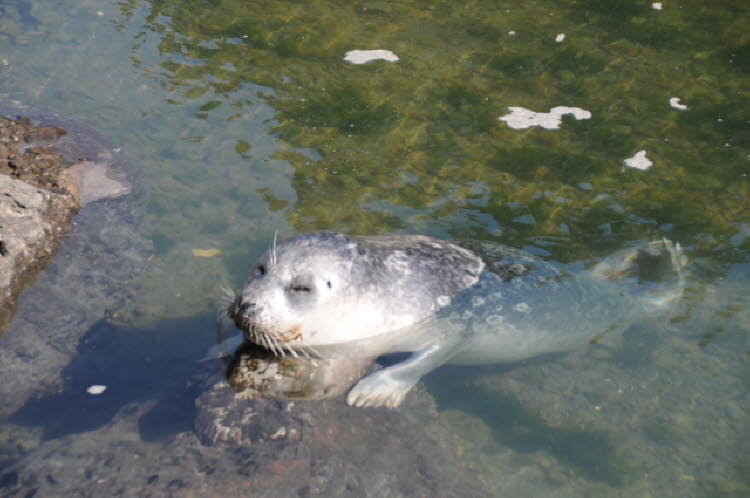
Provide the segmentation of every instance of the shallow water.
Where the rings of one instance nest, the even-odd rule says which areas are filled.
[[[495,367],[441,369],[424,380],[465,468],[493,496],[738,496],[750,494],[749,424],[750,242],[750,8],[739,2],[665,2],[659,11],[648,1],[424,2],[256,2],[84,1],[56,2],[9,0],[0,6],[0,98],[72,116],[98,129],[144,169],[151,198],[141,232],[155,243],[155,256],[115,318],[90,330],[66,372],[63,392],[28,404],[0,430],[0,466],[7,467],[48,440],[102,428],[126,403],[156,403],[132,436],[145,444],[166,444],[192,427],[192,392],[184,384],[214,340],[213,314],[221,300],[221,286],[240,287],[252,262],[274,239],[318,228],[355,233],[413,233],[501,242],[561,263],[603,256],[631,241],[668,237],[682,243],[692,263],[685,299],[669,319],[634,324],[622,337],[572,354]],[[515,106],[546,113],[555,106],[576,106],[592,113],[590,120],[564,116],[558,129],[514,129],[498,119]],[[354,65],[342,60],[349,49],[391,49],[401,60]],[[645,170],[626,167],[624,161],[643,149],[653,165]],[[107,396],[93,397],[83,392],[90,384],[107,384]],[[194,256],[194,249],[219,250],[212,258]],[[675,96],[687,110],[669,106]]]

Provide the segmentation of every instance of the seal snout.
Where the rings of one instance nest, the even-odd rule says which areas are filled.
[[[244,300],[242,295],[238,295],[229,308],[228,312],[229,316],[239,327],[244,329],[243,323],[247,322],[249,313],[256,305],[245,300]]]
[[[246,302],[242,301],[240,297],[235,304],[237,306],[238,312],[238,313],[243,314],[250,308],[254,306],[253,304]]]
[[[228,311],[228,315],[242,332],[247,340],[270,350],[282,357],[288,353],[295,357],[299,355],[310,356],[306,350],[296,350],[297,347],[302,345],[302,323],[296,324],[284,330],[266,326],[259,319],[258,314],[259,310],[256,304],[245,299],[239,294],[230,305]]]

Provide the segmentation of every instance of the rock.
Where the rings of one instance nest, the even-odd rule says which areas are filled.
[[[247,399],[263,397],[286,400],[312,400],[327,399],[341,396],[357,381],[374,370],[375,365],[372,359],[352,357],[321,359],[297,358],[291,356],[279,357],[268,350],[246,341],[235,352],[227,370],[227,379],[230,386],[241,396]]]
[[[13,296],[35,270],[39,270],[54,252],[58,236],[64,232],[57,252],[47,267],[17,299],[15,315],[0,338],[0,397],[0,417],[14,413],[29,397],[48,394],[61,386],[60,371],[69,363],[81,337],[99,320],[118,307],[125,296],[128,282],[145,267],[152,246],[135,229],[142,215],[145,199],[139,169],[92,128],[76,121],[27,109],[0,108],[0,116],[12,116],[15,124],[6,119],[0,122],[10,128],[10,141],[1,143],[10,162],[4,164],[0,176],[3,185],[14,185],[14,196],[3,195],[2,239],[6,254],[15,253],[15,263],[7,255],[0,258],[8,260],[2,268],[3,281],[15,282],[4,303],[6,323],[10,317]],[[74,210],[55,209],[64,200],[81,206],[70,227],[64,231],[64,223]],[[17,201],[30,205],[47,205],[46,210],[37,210],[39,218],[19,210]],[[11,221],[26,220],[29,228],[10,231]],[[27,260],[27,271],[16,265]],[[27,119],[14,119],[21,114]],[[40,238],[34,243],[33,234]]]
[[[218,439],[216,445],[205,444],[192,432],[184,432],[164,442],[142,441],[139,436],[139,421],[153,408],[154,402],[126,404],[109,424],[96,430],[46,441],[18,461],[0,471],[0,490],[10,496],[120,496],[244,496],[263,497],[294,496],[356,497],[457,496],[476,497],[490,495],[481,482],[464,468],[447,432],[437,423],[434,404],[423,391],[413,392],[400,410],[349,408],[342,399],[311,402],[239,399],[224,381],[219,381],[198,400],[198,430],[203,431],[203,423],[216,426],[211,420],[220,408],[224,408],[223,424],[233,420],[230,430],[241,437]]]
[[[78,205],[72,195],[55,193],[4,175],[0,175],[0,331],[6,326],[13,313],[15,300],[21,289],[23,282],[31,280],[36,271],[42,269],[57,248],[60,233]]]
[[[404,403],[398,410],[352,408],[345,403],[343,392],[363,375],[373,369],[371,362],[328,364],[321,360],[278,358],[253,345],[239,349],[226,371],[209,374],[210,364],[194,376],[194,391],[203,393],[196,399],[195,431],[204,445],[242,452],[250,457],[253,464],[252,488],[264,496],[291,496],[303,489],[311,496],[487,496],[487,491],[460,465],[446,465],[446,462],[461,462],[451,437],[438,422],[437,409],[432,399],[421,386],[408,395]]]
[[[58,179],[63,157],[48,151],[34,151],[31,144],[43,137],[57,134],[48,128],[34,128],[27,120],[18,122],[0,118],[0,332],[7,326],[13,314],[15,301],[24,283],[33,280],[34,275],[45,266],[57,248],[60,235],[79,205],[77,198],[70,192],[60,187]]]

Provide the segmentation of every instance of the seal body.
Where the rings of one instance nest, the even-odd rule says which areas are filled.
[[[580,264],[554,265],[506,246],[493,245],[488,266],[474,252],[449,242],[418,235],[358,237],[322,232],[293,237],[260,257],[246,285],[230,307],[229,314],[249,340],[282,354],[312,353],[327,358],[374,357],[391,352],[413,352],[407,359],[366,376],[351,389],[346,400],[355,406],[396,406],[423,375],[445,363],[475,364],[517,361],[541,354],[576,349],[600,335],[624,329],[644,313],[659,313],[682,292],[682,266],[684,259],[679,247],[665,241],[629,247],[590,267]]]

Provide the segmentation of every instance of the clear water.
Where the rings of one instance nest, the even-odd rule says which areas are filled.
[[[443,368],[425,380],[465,465],[495,494],[547,496],[738,496],[750,494],[749,382],[750,272],[750,7],[739,1],[666,1],[659,11],[649,1],[411,2],[247,2],[5,0],[0,6],[0,97],[77,118],[94,126],[144,168],[151,196],[142,232],[155,243],[156,257],[135,285],[134,297],[117,315],[117,340],[100,339],[95,330],[67,376],[66,393],[25,406],[9,423],[31,429],[23,451],[32,451],[41,440],[89,431],[107,422],[126,401],[157,398],[163,410],[141,425],[139,438],[164,442],[191,426],[190,399],[181,383],[212,339],[212,318],[224,285],[239,287],[251,263],[278,231],[280,237],[315,229],[360,233],[409,233],[498,241],[562,262],[602,256],[630,241],[665,237],[682,242],[694,266],[684,306],[668,321],[637,324],[614,344],[593,346],[571,355],[505,367]],[[564,118],[559,130],[512,129],[499,119],[512,105],[544,113],[554,106],[578,106],[592,113],[591,120]],[[349,49],[392,49],[402,60],[353,66],[342,59]],[[76,390],[97,376],[119,394],[92,416],[93,400]],[[112,372],[101,359],[142,365],[136,379]],[[625,167],[623,161],[643,149],[654,165],[645,171]],[[193,249],[218,249],[214,258],[194,257]],[[674,96],[687,110],[669,107]]]

